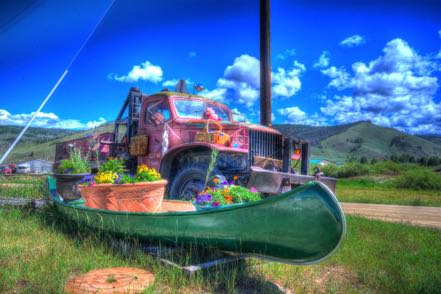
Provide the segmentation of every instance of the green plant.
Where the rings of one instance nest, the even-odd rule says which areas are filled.
[[[58,168],[57,167],[57,172],[61,174],[73,174],[90,173],[90,166],[88,160],[84,157],[81,154],[80,150],[76,149],[74,149],[70,152],[69,159],[65,159],[60,161],[60,164]]]
[[[212,149],[212,154],[211,152],[210,161],[207,170],[205,182],[204,187],[204,189],[207,185],[210,175],[214,169],[217,159],[219,152],[217,149]]]
[[[151,182],[160,180],[161,178],[160,174],[153,168],[149,168],[147,165],[143,164],[139,166],[138,165],[136,176],[135,175],[136,182]]]
[[[417,169],[415,170],[409,170],[404,173],[393,180],[393,184],[398,188],[417,189],[437,190],[441,190],[441,175],[437,174],[437,173],[427,169]]]
[[[340,178],[345,178],[349,177],[360,176],[369,174],[370,171],[368,166],[367,165],[355,162],[347,162],[346,164],[339,166],[338,166],[334,164],[329,164],[322,167],[322,170],[325,175],[328,176]]]
[[[118,174],[123,173],[125,168],[125,164],[124,160],[116,158],[109,158],[103,163],[99,169],[99,172],[112,172]]]
[[[199,194],[195,199],[195,203],[199,205],[203,205],[216,207],[220,205],[226,205],[236,203],[242,203],[261,200],[262,198],[261,194],[257,190],[253,188],[249,189],[239,186],[234,185],[227,182],[219,183],[219,181],[216,177],[213,181],[217,186],[208,188]]]

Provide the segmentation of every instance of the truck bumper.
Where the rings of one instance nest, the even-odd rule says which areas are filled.
[[[316,181],[315,176],[286,173],[266,170],[260,167],[252,166],[251,171],[250,177],[248,183],[249,188],[253,187],[260,192],[266,193],[275,194],[279,193],[285,189],[282,186],[300,185],[310,181]],[[317,180],[325,184],[329,188],[335,193],[336,183],[336,179],[329,177],[321,177]]]

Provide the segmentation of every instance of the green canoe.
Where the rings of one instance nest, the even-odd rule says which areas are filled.
[[[71,219],[83,223],[88,226],[103,230],[116,236],[128,236],[138,238],[142,240],[173,244],[195,244],[201,246],[213,247],[226,251],[242,253],[286,263],[297,264],[307,264],[320,261],[334,253],[340,245],[345,235],[346,223],[344,214],[334,194],[324,185],[318,182],[310,182],[286,193],[270,197],[260,201],[205,211],[166,212],[158,213],[136,213],[102,210],[89,208],[80,203],[75,204],[64,202],[57,193],[55,180],[49,177],[48,180],[51,196],[59,212]]]

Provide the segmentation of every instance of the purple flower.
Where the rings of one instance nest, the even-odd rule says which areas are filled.
[[[121,174],[118,174],[118,176],[116,180],[115,179],[115,184],[119,184],[121,180],[122,176],[121,178]]]
[[[212,203],[212,206],[215,207],[219,206],[219,203],[215,201],[215,202]]]
[[[197,196],[196,199],[195,198],[197,204],[204,204],[211,201],[212,197],[212,195],[210,194],[201,194]]]
[[[221,184],[221,186],[224,186],[229,184],[228,181],[223,181]]]
[[[255,187],[251,187],[250,189],[250,193],[251,192],[255,193],[258,192],[256,188]]]
[[[70,174],[71,173],[71,169],[66,169],[65,172],[66,174]]]

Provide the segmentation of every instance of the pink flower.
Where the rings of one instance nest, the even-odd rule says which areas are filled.
[[[258,192],[256,188],[255,187],[251,187],[250,190],[250,191],[254,193]]]
[[[92,186],[94,186],[94,182],[92,180],[89,185]]]

